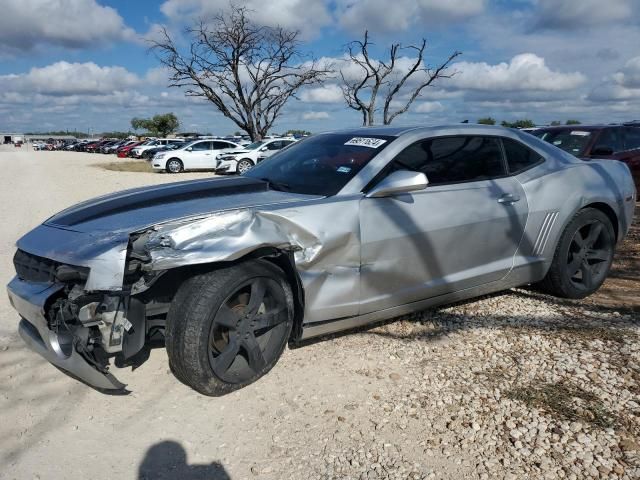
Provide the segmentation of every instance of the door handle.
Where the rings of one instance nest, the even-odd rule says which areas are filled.
[[[510,194],[504,194],[498,199],[498,203],[509,205],[511,205],[520,200],[520,198],[518,195]]]

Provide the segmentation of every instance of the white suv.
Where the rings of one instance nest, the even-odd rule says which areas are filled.
[[[297,141],[292,138],[276,138],[274,139],[267,139],[255,142],[238,150],[228,152],[221,156],[218,165],[216,169],[216,173],[237,173],[242,174],[254,166],[263,159],[272,155],[281,149]]]
[[[172,139],[155,139],[149,140],[131,150],[131,156],[137,158],[141,158],[143,152],[149,149],[172,144],[180,143],[184,143],[184,139],[178,138]]]
[[[200,140],[195,141],[175,150],[165,151],[158,152],[151,161],[152,168],[157,171],[166,171],[170,173],[177,173],[186,170],[209,170],[216,169],[218,163],[217,159],[218,155],[234,150],[242,149],[238,144],[224,140]]]

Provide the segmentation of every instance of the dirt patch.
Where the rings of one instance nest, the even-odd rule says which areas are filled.
[[[617,250],[609,277],[599,291],[590,297],[587,301],[592,304],[640,311],[640,203],[636,203],[636,215],[629,233]]]
[[[134,160],[132,161],[125,161],[119,162],[119,161],[102,164],[102,163],[92,165],[99,168],[112,171],[133,172],[141,172],[150,173],[155,172],[147,161],[138,161]]]

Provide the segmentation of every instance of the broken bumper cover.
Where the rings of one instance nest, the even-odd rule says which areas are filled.
[[[26,282],[16,277],[7,286],[9,298],[12,305],[18,312],[22,318],[19,324],[19,334],[29,348],[43,357],[49,362],[82,381],[98,389],[111,390],[120,390],[126,386],[119,382],[114,376],[107,372],[101,372],[92,365],[69,343],[59,338],[57,334],[49,329],[47,320],[45,316],[45,305],[48,299],[62,289],[62,285],[58,284],[49,285]]]

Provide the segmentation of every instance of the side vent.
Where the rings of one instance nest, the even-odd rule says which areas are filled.
[[[547,244],[550,234],[560,212],[555,212],[551,212],[546,215],[542,223],[541,228],[539,232],[533,248],[533,256],[541,256],[543,253]]]

